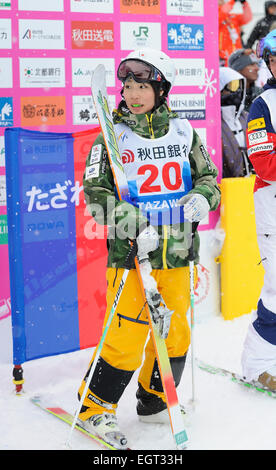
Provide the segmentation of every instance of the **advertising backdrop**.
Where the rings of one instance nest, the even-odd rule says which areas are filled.
[[[0,0],[0,260],[0,319],[10,313],[9,271],[8,264],[5,152],[4,133],[6,128],[21,128],[46,133],[76,133],[97,128],[98,122],[91,96],[90,85],[92,71],[100,62],[105,65],[107,73],[107,84],[111,106],[115,106],[120,98],[121,83],[116,79],[116,70],[121,59],[134,49],[144,47],[161,49],[174,59],[177,71],[177,77],[169,99],[170,107],[189,120],[201,136],[217,166],[221,171],[220,116],[220,104],[218,70],[218,35],[217,0],[29,0]],[[219,213],[211,213],[199,226],[202,232],[214,229]],[[26,188],[35,184],[31,174]],[[75,172],[68,179],[75,185],[76,176]],[[77,164],[84,167],[85,154]],[[39,158],[43,158],[43,148],[39,148]]]

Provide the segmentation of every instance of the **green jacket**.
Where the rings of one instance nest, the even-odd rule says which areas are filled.
[[[135,238],[140,226],[148,220],[142,215],[139,208],[132,206],[131,214],[126,214],[129,203],[117,199],[113,176],[109,163],[108,157],[102,134],[98,135],[92,147],[86,161],[86,169],[91,165],[91,151],[97,144],[100,154],[96,158],[100,161],[97,174],[87,178],[85,172],[83,181],[85,197],[89,212],[99,224],[109,226],[110,236],[107,241],[108,251],[108,267],[124,267],[124,262],[129,249],[129,240],[116,235],[126,226],[131,234],[131,238]],[[150,261],[153,269],[161,269],[181,267],[190,264],[187,258],[190,241],[191,224],[185,223],[176,225],[157,227],[160,235],[159,246],[155,251],[150,253]],[[193,139],[192,146],[189,156],[193,186],[192,193],[199,193],[206,197],[210,206],[210,210],[214,210],[218,207],[220,200],[220,191],[216,180],[218,172],[216,167],[210,158],[197,133],[193,130]],[[120,112],[114,109],[113,114],[114,123],[123,123],[129,126],[132,131],[145,138],[158,138],[166,134],[169,128],[170,119],[178,118],[177,114],[169,110],[166,104],[163,104],[151,114],[135,115],[124,108]],[[196,264],[199,259],[199,236],[196,231],[195,244]]]

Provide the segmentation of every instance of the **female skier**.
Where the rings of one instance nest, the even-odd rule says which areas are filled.
[[[97,222],[109,225],[107,276],[107,307],[104,325],[116,295],[124,269],[124,263],[130,247],[130,240],[137,240],[138,255],[148,255],[153,269],[152,274],[168,309],[173,312],[166,343],[176,387],[180,382],[190,341],[190,332],[186,315],[189,305],[189,269],[188,252],[191,241],[191,223],[205,218],[210,210],[216,210],[220,200],[220,192],[216,182],[217,171],[198,135],[186,119],[181,119],[167,107],[166,99],[176,74],[173,62],[165,53],[149,49],[133,51],[119,65],[117,75],[122,84],[122,100],[113,114],[115,129],[127,179],[132,203],[118,200],[102,134],[96,139],[87,158],[84,179],[84,189],[87,206]],[[137,403],[137,413],[141,420],[152,422],[169,422],[166,404],[151,336],[145,346],[149,330],[148,321],[137,273],[134,265],[128,276],[99,358],[79,415],[79,424],[119,449],[127,449],[127,439],[119,428],[116,416],[117,405],[134,372],[142,365],[138,378]],[[79,398],[82,394],[96,350],[79,391]],[[195,238],[196,264],[198,261],[199,237],[197,232]],[[102,211],[94,210],[101,205]]]
[[[264,87],[264,92],[254,100],[249,112],[247,130],[247,138],[248,154],[256,173],[256,179],[254,189],[254,197],[257,238],[262,262],[265,272],[264,281],[259,300],[256,313],[254,313],[252,322],[249,326],[242,356],[243,373],[247,380],[257,380],[263,386],[272,390],[276,390],[276,149],[276,28],[265,37],[261,39],[257,47],[257,55],[264,60],[272,76]]]

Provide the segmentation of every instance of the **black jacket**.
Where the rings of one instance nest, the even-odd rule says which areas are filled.
[[[263,37],[264,37],[269,33],[271,29],[276,29],[276,16],[268,14],[268,7],[276,3],[273,1],[266,1],[265,4],[265,17],[258,21],[252,31],[249,37],[245,46],[247,48],[252,48],[252,47],[256,41]],[[275,25],[272,24],[275,23]]]

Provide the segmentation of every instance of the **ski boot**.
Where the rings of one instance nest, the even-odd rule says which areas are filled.
[[[124,434],[120,430],[118,424],[116,415],[112,413],[103,413],[101,414],[93,415],[93,416],[84,421],[80,419],[77,420],[78,425],[90,433],[95,435],[109,444],[115,448],[119,450],[128,450],[127,440]]]

